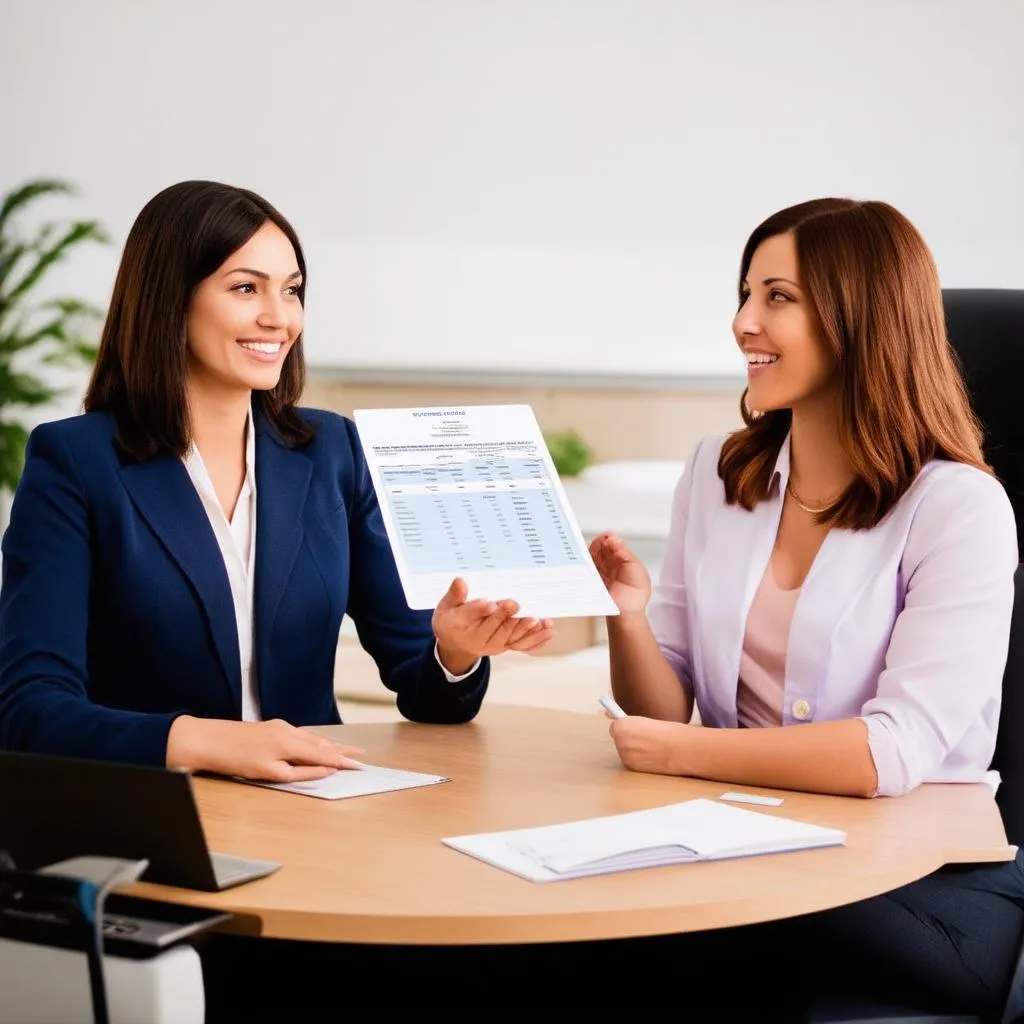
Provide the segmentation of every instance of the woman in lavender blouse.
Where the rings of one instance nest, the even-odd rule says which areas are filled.
[[[598,536],[590,550],[621,615],[608,620],[613,694],[628,716],[613,722],[610,731],[624,766],[634,770],[867,798],[900,795],[927,781],[999,781],[988,771],[995,743],[1018,555],[1013,511],[981,453],[981,436],[948,342],[937,272],[925,242],[902,214],[884,203],[822,198],[778,212],[754,230],[743,251],[734,336],[748,367],[742,430],[699,442],[676,489],[669,541],[657,587],[618,537]],[[840,986],[919,1004],[984,1013],[1002,1004],[1024,925],[1024,860],[1014,864],[943,871],[883,897],[763,930],[746,954],[764,964],[770,948],[802,972],[801,994]],[[695,704],[704,727],[689,725]]]

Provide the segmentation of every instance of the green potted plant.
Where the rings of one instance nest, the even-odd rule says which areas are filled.
[[[590,464],[593,454],[591,449],[576,430],[570,429],[556,431],[551,431],[544,434],[544,439],[555,467],[560,477],[575,477]]]
[[[49,403],[63,393],[40,373],[46,365],[70,365],[92,362],[96,349],[87,336],[103,312],[80,299],[62,297],[37,300],[39,287],[49,271],[83,243],[105,244],[110,240],[99,223],[92,220],[47,221],[27,231],[19,231],[17,220],[31,205],[47,196],[75,196],[76,190],[67,181],[40,179],[27,182],[6,193],[0,200],[0,492],[13,492],[23,468],[28,431],[17,417],[17,410]]]

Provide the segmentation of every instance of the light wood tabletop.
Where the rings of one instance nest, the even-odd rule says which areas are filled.
[[[338,726],[323,731],[365,748],[366,762],[451,776],[451,783],[333,802],[210,778],[193,780],[209,845],[215,851],[282,862],[283,868],[270,877],[213,895],[142,883],[132,889],[141,895],[214,907],[260,918],[264,936],[313,940],[406,944],[493,944],[615,938],[712,929],[818,911],[892,890],[949,863],[1009,860],[1012,856],[991,791],[985,784],[925,785],[905,797],[865,800],[776,791],[783,805],[752,809],[846,830],[848,843],[842,847],[649,869],[542,884],[529,882],[442,845],[441,837],[540,825],[630,811],[700,797],[716,798],[737,786],[628,772],[621,766],[601,715],[487,704],[472,724],[433,727],[404,722]]]

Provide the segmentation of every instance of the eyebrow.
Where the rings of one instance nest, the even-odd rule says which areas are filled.
[[[271,277],[267,273],[251,268],[240,267],[227,271],[225,276],[237,273],[243,273],[251,275],[261,279],[269,281]],[[302,276],[301,271],[296,270],[284,280],[289,281]]]
[[[785,278],[777,277],[765,278],[762,282],[764,286],[769,286],[776,283],[785,283],[799,289],[800,285],[793,281]]]

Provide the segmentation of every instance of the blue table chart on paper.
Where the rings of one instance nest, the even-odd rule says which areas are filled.
[[[583,557],[566,521],[558,494],[541,459],[495,457],[427,467],[390,467],[380,470],[407,565],[413,573],[460,572],[479,570],[510,570],[579,564]]]

